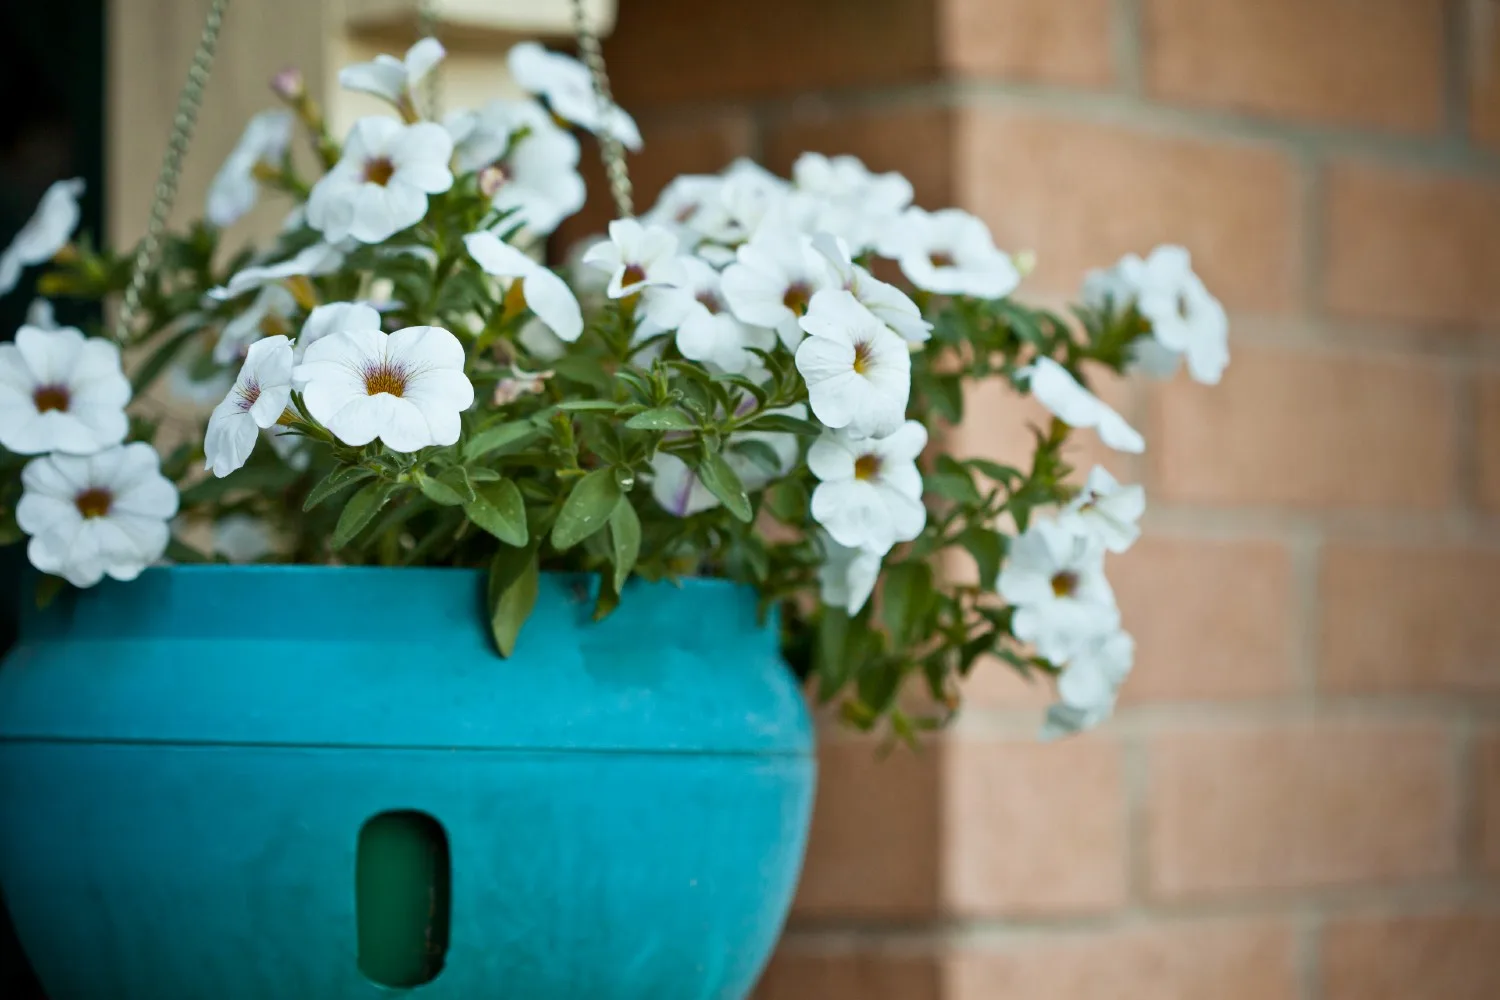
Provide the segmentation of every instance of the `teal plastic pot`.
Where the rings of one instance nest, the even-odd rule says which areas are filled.
[[[795,682],[779,658],[775,623],[757,623],[753,592],[720,581],[631,585],[613,616],[594,624],[588,578],[548,575],[514,657],[503,661],[490,650],[477,571],[301,567],[172,567],[69,596],[29,619],[0,676],[0,885],[23,945],[52,1000],[332,1000],[391,997],[393,989],[436,1000],[742,1000],[750,991],[782,928],[802,859],[816,776],[810,722]]]

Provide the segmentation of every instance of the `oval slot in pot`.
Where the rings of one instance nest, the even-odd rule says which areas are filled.
[[[356,863],[356,908],[359,969],[370,982],[389,988],[410,988],[432,982],[442,970],[448,946],[451,909],[451,862],[448,838],[441,824],[427,813],[411,810],[383,812],[369,819],[360,830]]]

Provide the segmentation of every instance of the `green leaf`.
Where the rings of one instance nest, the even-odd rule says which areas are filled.
[[[1013,480],[1025,479],[1024,474],[1016,468],[981,458],[967,459],[965,464],[995,482],[1005,484]]]
[[[636,430],[667,431],[692,431],[699,428],[689,415],[673,407],[662,407],[637,414],[624,423],[626,428]]]
[[[796,479],[785,479],[771,485],[764,493],[766,506],[777,519],[786,524],[800,526],[806,522],[810,498],[805,483]]]
[[[449,487],[459,494],[464,502],[468,502],[474,498],[474,490],[466,470],[460,466],[451,466],[438,476],[438,481]]]
[[[529,537],[526,514],[522,497],[514,482],[506,479],[493,483],[485,483],[474,487],[475,498],[465,505],[465,512],[471,521],[484,530],[509,545],[519,547],[527,544]]]
[[[932,376],[924,381],[922,386],[930,400],[934,411],[947,422],[956,425],[962,421],[964,409],[962,385],[960,376],[955,374]]]
[[[556,404],[556,409],[566,412],[614,411],[619,409],[621,404],[606,400],[599,400],[582,399],[578,400],[569,400]]]
[[[551,535],[552,544],[560,551],[570,548],[602,528],[608,520],[623,494],[613,468],[601,468],[588,473],[577,482],[561,509]]]
[[[784,471],[782,458],[771,445],[760,439],[750,438],[735,441],[729,446],[736,452],[745,456],[766,472],[773,476],[781,475]]]
[[[341,513],[332,538],[333,549],[342,548],[354,539],[370,522],[384,506],[396,489],[394,485],[376,481],[365,485],[351,497]]]
[[[881,598],[882,619],[896,647],[905,645],[911,637],[919,635],[934,595],[932,569],[926,562],[905,562],[891,566],[886,569]]]
[[[982,504],[982,498],[970,477],[951,473],[930,473],[924,477],[924,491],[964,505],[975,506]]]
[[[1005,540],[999,533],[977,526],[971,526],[960,535],[958,541],[976,561],[980,585],[986,587],[994,585],[999,573],[1005,550]]]
[[[39,577],[35,591],[35,606],[39,609],[45,609],[67,588],[68,584],[64,578],[48,574]]]
[[[748,495],[739,477],[719,453],[710,453],[705,455],[695,470],[700,480],[723,504],[736,519],[748,523],[753,517]]]
[[[843,608],[824,607],[818,627],[817,640],[813,652],[813,668],[819,679],[819,699],[825,701],[829,699],[848,682],[852,667],[851,660],[846,654],[846,650],[850,619]]]
[[[311,489],[303,505],[304,512],[310,511],[326,500],[355,483],[375,475],[373,471],[364,467],[354,467],[342,466],[336,468]]]
[[[509,451],[517,450],[541,434],[541,430],[528,420],[516,420],[490,427],[474,435],[465,445],[463,451],[463,458],[467,462],[504,450]]]
[[[601,578],[601,582],[592,616],[592,620],[596,622],[602,621],[606,618],[619,606],[620,596],[618,588],[614,587],[610,578]]]
[[[464,505],[466,500],[463,494],[453,486],[439,479],[435,479],[416,469],[414,474],[418,486],[423,495],[434,502],[442,506],[454,507]]]
[[[510,657],[514,651],[519,635],[535,604],[539,590],[539,563],[535,546],[520,548],[502,546],[491,563],[487,591],[491,633],[498,651],[502,657]]]
[[[755,418],[741,429],[753,431],[789,433],[804,436],[817,436],[823,432],[822,426],[814,422],[793,417],[786,414],[768,413]]]
[[[613,590],[618,596],[639,556],[641,541],[641,527],[638,515],[627,496],[622,496],[611,514],[609,522],[614,569],[613,578]]]
[[[483,467],[467,467],[465,472],[471,484],[478,482],[495,482],[502,478],[501,474],[496,470]]]

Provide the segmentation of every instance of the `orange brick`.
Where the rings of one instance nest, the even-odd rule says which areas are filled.
[[[1112,49],[1113,13],[1111,0],[1070,0],[1065,5],[1052,0],[946,0],[942,4],[939,43],[943,51],[942,63],[964,76],[1014,78],[1090,86],[1107,86],[1114,77]]]
[[[937,21],[932,0],[890,0],[873,12],[866,0],[765,0],[748,4],[704,3],[699,0],[658,0],[652,3],[621,3],[616,29],[604,47],[616,95],[624,106],[794,94],[818,88],[871,86],[931,79],[937,72]]]
[[[1500,513],[1500,372],[1489,371],[1477,379],[1477,404],[1478,414],[1476,438],[1479,485],[1479,502],[1489,513]]]
[[[1136,666],[1121,695],[1126,702],[1261,698],[1287,693],[1295,686],[1290,656],[1291,570],[1289,554],[1281,544],[1268,541],[1216,541],[1166,537],[1147,533],[1127,554],[1110,558],[1107,569],[1121,608],[1123,624],[1137,639]]]
[[[954,113],[946,108],[899,106],[866,110],[797,109],[765,130],[763,156],[766,166],[787,177],[797,157],[804,152],[819,152],[827,155],[850,154],[861,158],[873,171],[898,171],[912,181],[917,203],[934,208],[952,205],[956,197],[953,185]]]
[[[1500,693],[1500,617],[1494,613],[1500,598],[1500,553],[1463,549],[1440,549],[1331,543],[1325,549],[1319,590],[1324,613],[1320,662],[1320,686],[1335,692],[1427,692]]]
[[[939,811],[941,751],[932,745],[919,754],[905,751],[880,756],[874,743],[866,740],[836,739],[821,745],[818,795],[808,853],[793,914],[821,918],[836,916],[909,916],[935,912],[939,890]]]
[[[1474,19],[1471,25],[1469,38],[1471,62],[1468,77],[1469,81],[1470,135],[1474,141],[1492,148],[1500,148],[1500,18],[1482,4],[1474,3],[1469,6]]]
[[[1013,252],[1030,248],[1038,253],[1038,269],[1026,288],[1075,296],[1087,269],[1109,265],[1126,252],[1144,253],[1160,242],[1181,243],[1193,252],[1195,266],[1211,290],[1232,309],[1278,312],[1293,308],[1301,265],[1297,182],[1290,164],[1283,154],[1262,145],[1174,138],[1101,123],[976,109],[965,114],[958,160],[960,202],[989,221],[999,245]]]
[[[1158,500],[1219,506],[1264,505],[1304,508],[1400,509],[1437,510],[1450,504],[1455,461],[1454,426],[1448,378],[1439,364],[1414,358],[1380,358],[1341,353],[1310,353],[1239,347],[1221,385],[1207,388],[1183,379],[1153,387],[1147,432],[1150,494]]]
[[[640,122],[644,145],[642,153],[629,156],[629,168],[634,190],[635,207],[638,212],[648,209],[665,185],[681,173],[716,173],[738,157],[748,155],[751,150],[751,126],[747,115],[725,114],[716,117],[682,120],[655,120],[644,116]],[[588,201],[580,213],[565,222],[556,239],[558,245],[565,248],[578,239],[604,232],[615,211],[600,161],[598,146],[590,139],[584,139],[580,168],[588,189]]]
[[[1330,885],[1379,884],[1452,872],[1456,867],[1456,796],[1446,733],[1439,727],[1419,724],[1330,722],[1318,726],[1293,724],[1213,732],[1188,732],[1159,736],[1150,743],[1149,840],[1149,886],[1154,897],[1174,899]]]
[[[1259,921],[1197,921],[1100,932],[1061,932],[1027,936],[989,950],[965,949],[951,959],[946,1000],[1116,1000],[1140,998],[1167,1000],[1293,1000],[1297,997],[1293,933],[1285,924]]]
[[[943,893],[948,909],[961,914],[1049,914],[1111,910],[1126,899],[1126,835],[1122,768],[1118,743],[1103,736],[1050,744],[1027,740],[950,739],[946,744],[942,831]]]
[[[830,948],[797,941],[793,933],[784,943],[772,960],[751,1000],[944,1000],[939,959],[931,954],[894,954],[880,951]]]
[[[1444,87],[1444,0],[1195,0],[1147,0],[1144,9],[1146,83],[1149,94],[1175,102],[1304,120],[1427,133],[1435,132],[1442,123]]]
[[[1492,875],[1500,876],[1500,733],[1492,733],[1478,740],[1476,752],[1477,758],[1476,774],[1478,785],[1477,793],[1480,830],[1480,855],[1483,869]]]
[[[1346,317],[1446,326],[1494,326],[1500,323],[1500,235],[1500,183],[1475,177],[1395,168],[1345,161],[1326,170],[1326,204],[1323,222],[1324,274],[1323,303],[1329,311]]]
[[[1322,938],[1322,968],[1325,1000],[1411,1000],[1440,997],[1444,1000],[1491,1000],[1500,995],[1500,915],[1493,913],[1458,913],[1410,916],[1369,916],[1334,919],[1326,926]]]

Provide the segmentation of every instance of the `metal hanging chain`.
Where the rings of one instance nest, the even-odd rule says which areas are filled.
[[[205,87],[215,58],[223,16],[229,0],[211,0],[202,33],[177,104],[168,145],[156,182],[146,232],[132,263],[132,275],[117,317],[114,339],[123,344],[128,340],[130,329],[139,311],[141,297],[150,272],[155,265],[163,231],[175,199],[183,160],[194,131]]]
[[[588,23],[584,0],[571,0],[578,46],[584,62],[592,74],[596,95],[598,99],[601,124],[596,134],[600,144],[601,158],[619,218],[633,217],[633,192],[623,145],[607,126],[615,106],[600,42]]]
[[[428,117],[433,121],[441,121],[441,81],[442,63],[428,73],[423,83],[423,87]],[[419,37],[437,39],[439,19],[438,0],[419,0],[417,23]]]

